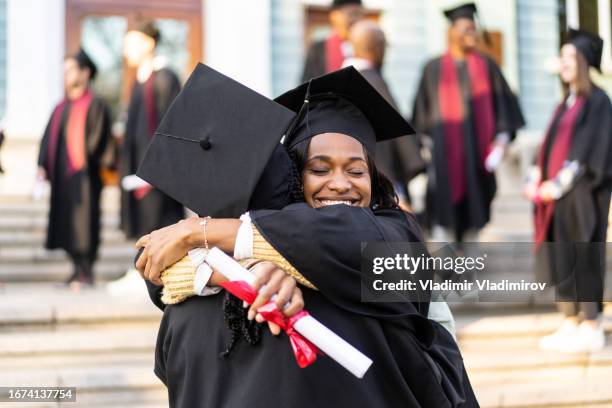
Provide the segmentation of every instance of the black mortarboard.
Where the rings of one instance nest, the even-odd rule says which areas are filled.
[[[487,46],[491,46],[492,42],[491,38],[483,23],[482,18],[478,13],[475,3],[467,3],[450,9],[444,10],[444,14],[447,19],[452,23],[461,18],[467,18],[473,21],[476,21],[476,17],[478,17],[478,24],[482,33],[485,42]]]
[[[460,18],[466,18],[474,20],[474,16],[477,12],[476,4],[472,3],[467,3],[450,9],[444,10],[444,14],[446,18],[453,22]]]
[[[331,7],[333,9],[339,8],[346,5],[350,5],[353,4],[362,6],[362,1],[360,0],[333,0]]]
[[[291,162],[279,141],[295,116],[293,112],[205,65],[199,63],[163,118],[136,174],[199,215],[217,217],[237,217],[249,208],[271,208],[268,198],[276,205],[289,194],[287,181],[291,174]]]
[[[299,114],[286,135],[284,143],[290,148],[302,141],[323,133],[331,132],[340,133],[353,137],[363,144],[371,155],[374,155],[376,143],[398,137],[415,133],[412,127],[393,106],[384,99],[354,67],[350,66],[311,80],[284,94],[274,100]]]
[[[149,20],[145,20],[140,22],[136,27],[135,30],[144,34],[150,37],[157,43],[158,43],[161,37],[160,32],[155,23]]]
[[[70,57],[76,61],[81,69],[88,68],[90,71],[90,79],[94,79],[96,75],[97,71],[97,67],[93,61],[85,51],[81,47],[78,52]]]
[[[567,42],[573,45],[583,54],[589,65],[594,67],[601,72],[601,61],[603,49],[603,39],[599,37],[599,36],[585,30],[580,29],[578,30],[569,28],[568,36],[568,40]]]

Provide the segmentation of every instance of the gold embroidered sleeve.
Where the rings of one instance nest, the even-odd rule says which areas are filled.
[[[311,289],[318,289],[295,268],[277,251],[270,244],[260,233],[255,225],[253,225],[253,258],[261,260],[274,262],[289,275],[293,277],[299,283]]]
[[[191,261],[190,257],[187,255],[170,267],[162,272],[161,277],[164,286],[161,299],[164,304],[176,304],[181,302],[190,297],[195,295],[193,288],[196,270]]]
[[[186,256],[162,272],[161,277],[164,286],[161,299],[164,304],[178,304],[190,297],[196,295],[194,291],[194,282],[197,268],[193,266],[190,258],[187,254]],[[250,269],[256,264],[262,261],[254,259],[245,259],[238,262],[245,268]]]

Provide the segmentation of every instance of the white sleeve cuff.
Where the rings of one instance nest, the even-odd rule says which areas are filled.
[[[207,286],[213,272],[212,268],[206,263],[201,263],[197,268],[195,276],[193,285],[194,293],[199,296],[205,296],[214,295],[220,292],[223,289],[220,287],[211,287]]]
[[[239,217],[242,222],[239,228],[236,238],[234,250],[234,258],[238,260],[252,258],[253,254],[253,231],[250,217],[248,212]]]
[[[196,248],[189,251],[188,255],[194,267],[197,268],[194,278],[193,289],[195,294],[199,296],[207,296],[219,293],[223,289],[220,287],[211,287],[207,286],[213,272],[212,268],[204,262],[205,257],[207,252],[205,248]]]

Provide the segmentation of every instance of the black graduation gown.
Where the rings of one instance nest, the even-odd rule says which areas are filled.
[[[567,160],[572,161],[576,160],[584,168],[584,172],[579,176],[571,190],[555,203],[554,211],[548,232],[548,241],[555,243],[551,245],[544,243],[536,256],[539,278],[555,285],[560,300],[575,301],[600,301],[603,297],[603,284],[606,271],[605,262],[605,247],[612,183],[612,107],[609,97],[602,89],[595,87],[586,101],[577,119]],[[563,112],[561,110],[553,119],[548,144],[554,143],[557,123]]]
[[[433,144],[432,161],[428,169],[427,216],[430,223],[456,229],[459,234],[468,229],[479,229],[485,226],[490,218],[490,206],[496,190],[495,175],[482,170],[478,161],[479,154],[476,134],[472,123],[470,82],[466,64],[461,62],[457,68],[465,116],[463,131],[465,143],[465,159],[466,195],[461,204],[453,205],[451,198],[451,191],[446,164],[444,123],[442,121],[438,93],[441,71],[441,56],[428,62],[424,68],[414,103],[412,121],[417,131],[432,138]],[[524,120],[517,100],[508,85],[500,70],[491,58],[485,56],[488,66],[495,113],[495,133],[508,132],[514,138],[514,132],[524,125]]]
[[[305,82],[309,80],[320,76],[326,74],[326,40],[320,40],[312,43],[308,49],[304,65],[301,82]]]
[[[60,121],[58,138],[53,170],[49,168],[48,152],[51,135],[52,119],[48,122],[41,144],[39,152],[38,165],[45,168],[51,187],[49,217],[45,247],[49,249],[63,249],[73,256],[84,256],[91,261],[95,260],[100,240],[100,194],[103,186],[100,174],[102,166],[110,167],[114,161],[114,140],[111,133],[111,121],[108,107],[101,98],[94,96],[87,112],[85,135],[85,163],[82,169],[70,177],[67,176],[68,157],[65,132],[71,106],[70,102],[65,108]]]
[[[375,151],[377,168],[391,180],[395,184],[400,184],[407,194],[406,186],[409,181],[421,172],[425,170],[425,164],[420,154],[420,149],[419,142],[416,135],[408,135],[403,137],[397,138],[387,141],[377,143]],[[380,70],[373,68],[361,70],[360,72],[369,83],[393,106],[397,108],[395,101],[388,87],[386,82],[382,76]]]
[[[251,212],[252,220],[269,242],[312,282],[318,287],[319,291],[302,288],[307,310],[319,320],[375,361],[363,379],[358,379],[328,357],[320,357],[312,366],[302,369],[297,365],[286,336],[274,337],[265,329],[260,343],[252,347],[240,340],[228,359],[218,357],[229,341],[229,332],[223,321],[223,296],[193,297],[180,304],[167,306],[161,323],[156,350],[155,374],[169,387],[170,407],[338,407],[361,406],[384,407],[474,407],[478,406],[463,366],[462,359],[456,344],[449,333],[437,323],[427,320],[428,294],[424,293],[421,303],[362,303],[360,299],[360,249],[362,241],[418,241],[418,227],[412,217],[399,211],[377,211],[340,205],[313,209],[302,203],[289,206],[280,211],[264,210]]]
[[[152,189],[142,199],[137,200],[132,192],[122,191],[121,225],[123,230],[128,238],[137,238],[152,231],[177,222],[183,218],[184,213],[182,205],[156,189]],[[153,135],[149,123],[145,100],[145,85],[136,81],[131,94],[121,158],[121,177],[136,174],[139,165],[144,156]],[[178,78],[170,69],[162,69],[154,72],[153,87],[157,126],[168,108],[180,90],[180,83]]]

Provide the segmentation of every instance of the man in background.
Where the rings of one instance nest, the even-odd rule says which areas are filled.
[[[136,238],[177,222],[184,217],[184,210],[181,204],[137,177],[136,172],[147,150],[149,144],[161,120],[181,88],[177,75],[167,67],[163,58],[156,55],[156,48],[161,39],[160,31],[152,21],[142,21],[135,29],[128,32],[125,37],[123,53],[128,65],[136,69],[136,79],[131,92],[125,127],[124,139],[121,151],[121,226],[128,239]],[[137,271],[131,267],[122,278],[108,284],[107,288],[112,295],[119,295],[142,290],[142,281]]]
[[[353,57],[345,59],[343,66],[354,66],[377,91],[393,106],[398,108],[387,84],[382,75],[382,71],[386,48],[386,38],[384,32],[376,22],[369,20],[361,20],[353,25],[350,31],[349,38],[354,53]],[[392,182],[400,200],[400,206],[405,209],[409,209],[410,198],[407,187],[408,182],[425,169],[425,164],[421,157],[418,142],[415,135],[408,135],[403,137],[383,142],[377,143],[376,150],[376,162],[380,169]]]
[[[67,282],[70,286],[92,285],[94,281],[93,267],[100,241],[100,196],[103,185],[100,172],[103,167],[111,166],[114,161],[113,155],[114,149],[109,110],[105,102],[93,93],[90,84],[95,77],[97,69],[90,57],[81,48],[79,52],[66,58],[64,62],[64,75],[65,97],[54,109],[48,123],[41,143],[38,161],[38,177],[40,181],[47,179],[51,186],[49,217],[45,248],[50,249],[64,249],[70,257],[73,264],[73,271]]]
[[[134,176],[162,117],[180,90],[180,83],[176,74],[164,66],[164,61],[155,55],[156,46],[160,40],[160,32],[152,21],[143,21],[135,29],[127,32],[124,43],[124,55],[129,66],[136,68],[136,80],[131,92],[121,156],[121,172],[123,189],[121,223],[127,238],[136,238],[176,222],[183,218],[184,213],[181,204]]]
[[[361,0],[333,0],[329,17],[332,32],[326,39],[314,42],[308,49],[302,76],[302,83],[311,79],[336,70],[341,69],[344,59],[352,55],[351,45],[348,41],[349,31],[352,25],[363,17],[364,12]]]

